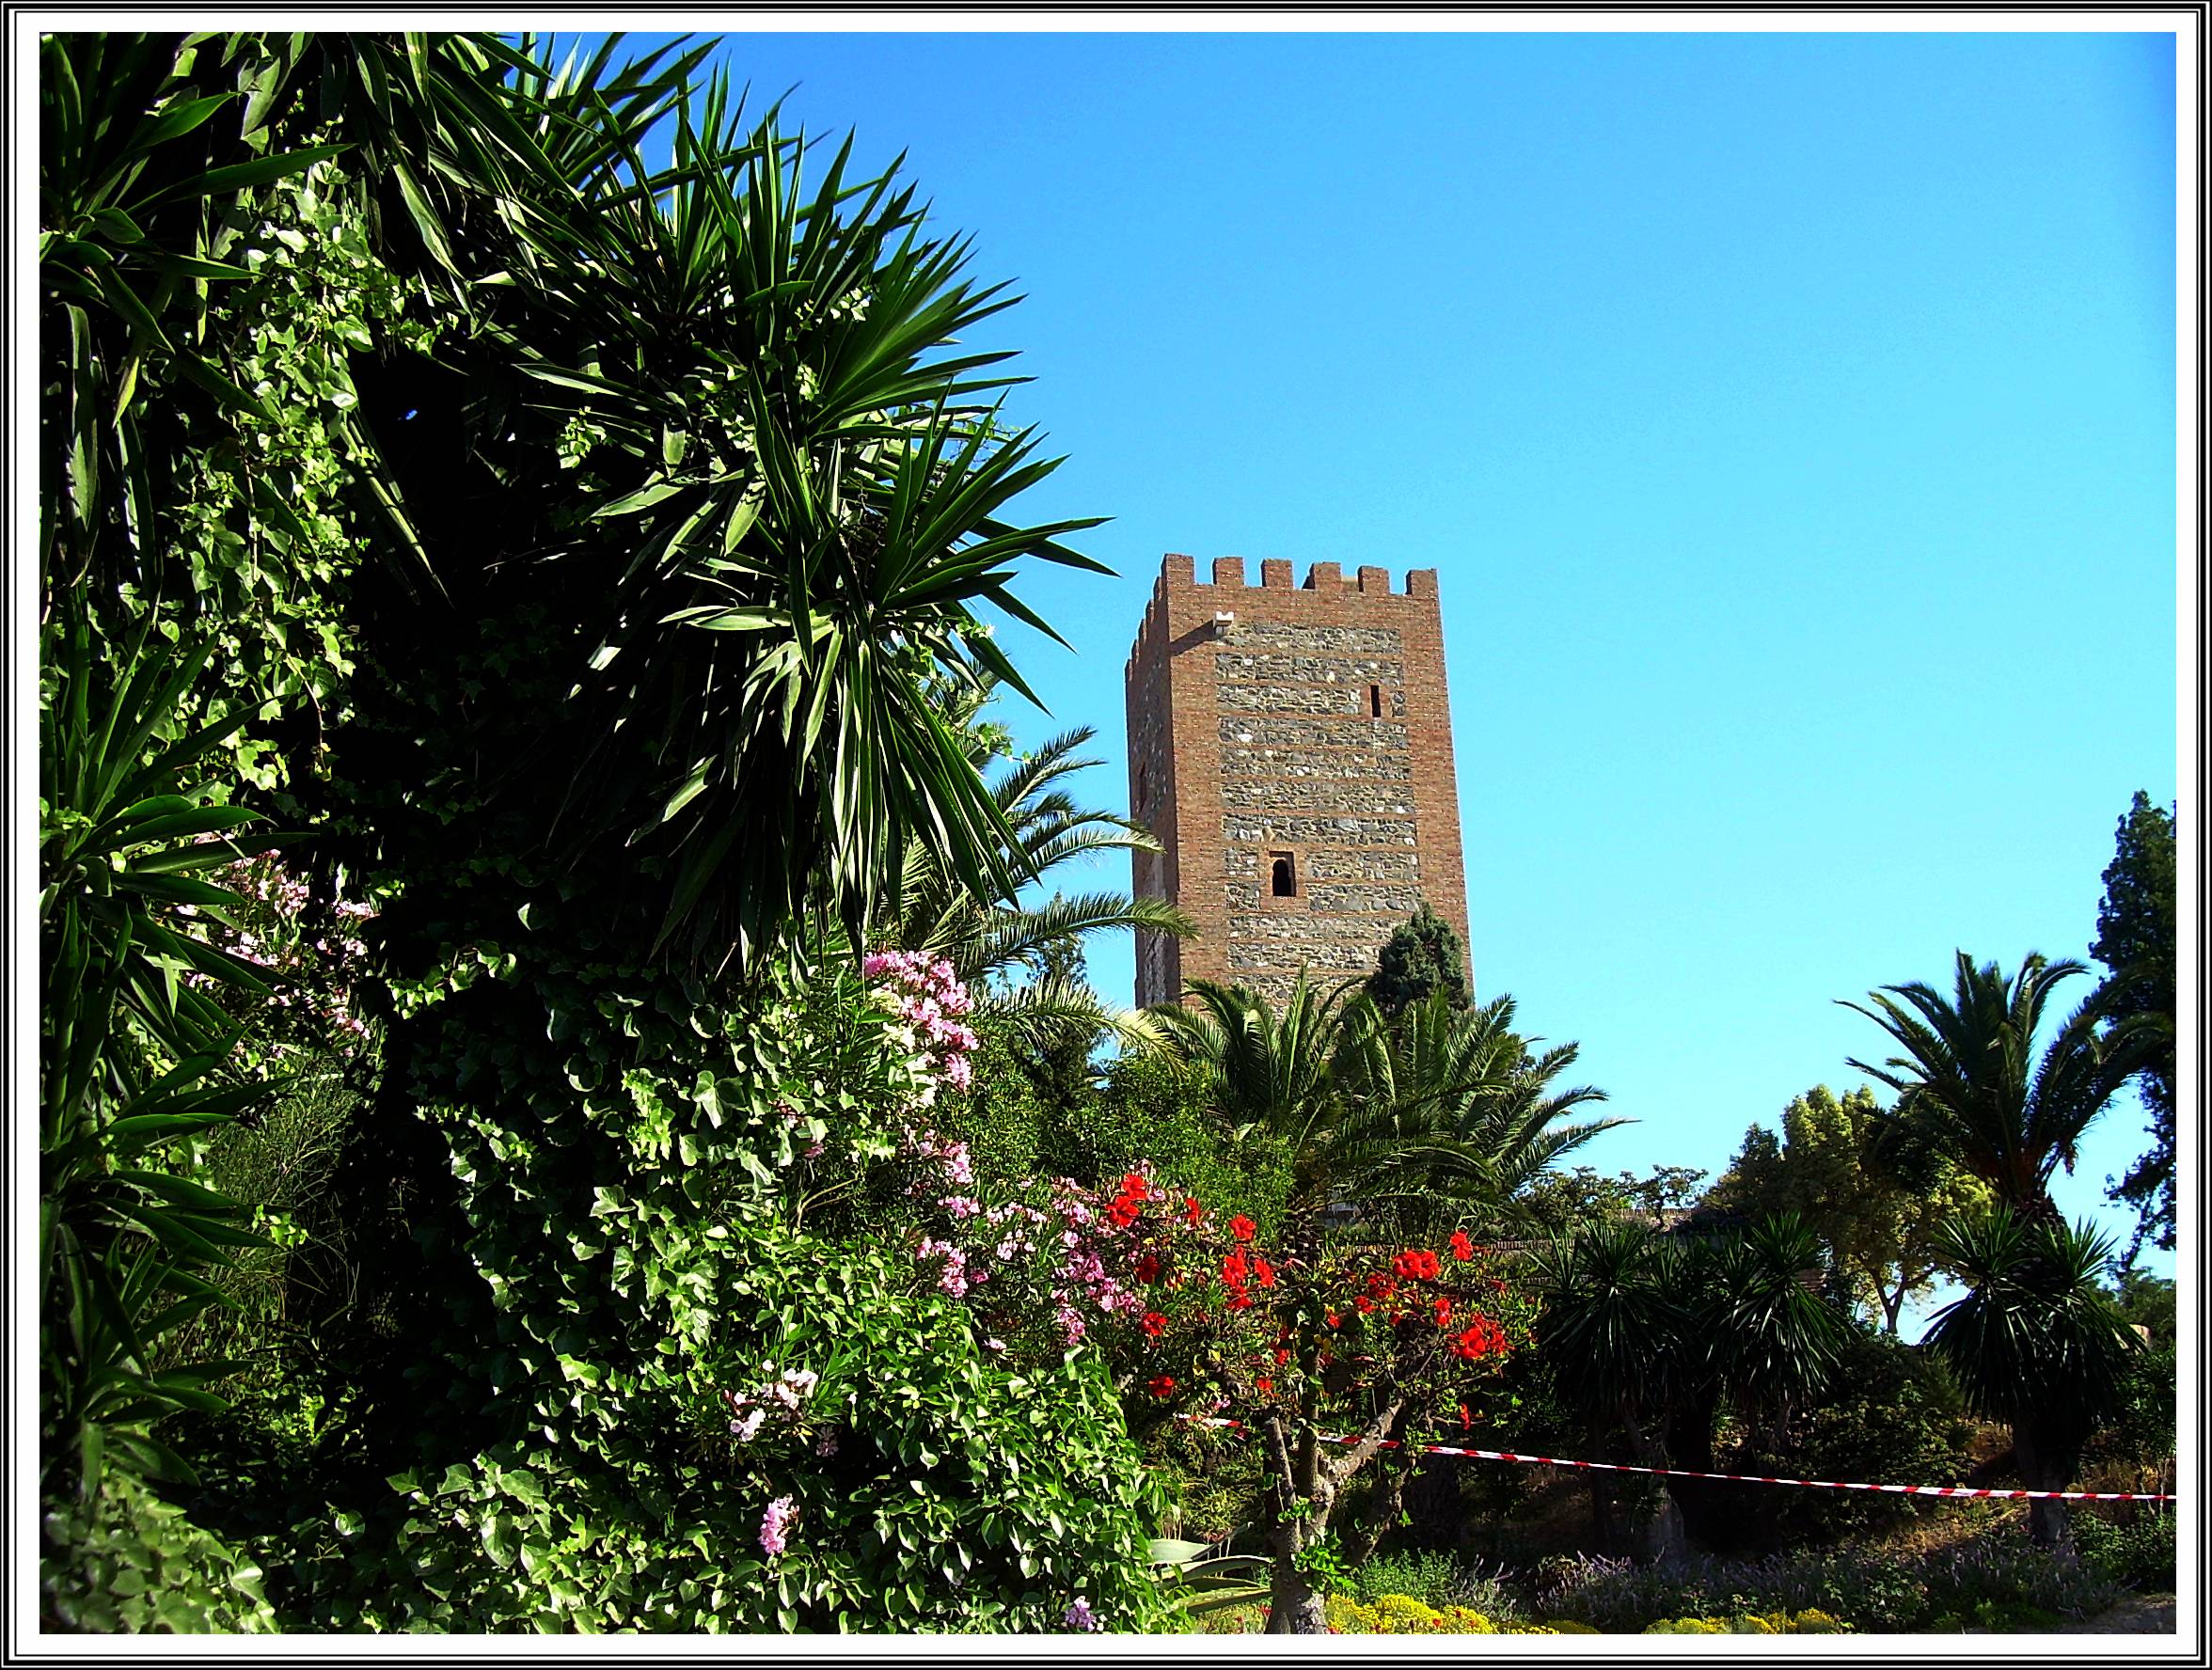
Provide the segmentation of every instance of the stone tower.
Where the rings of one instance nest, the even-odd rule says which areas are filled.
[[[1178,1000],[1192,978],[1250,985],[1279,1002],[1304,965],[1320,985],[1371,970],[1382,943],[1424,900],[1467,941],[1465,886],[1435,570],[1409,572],[1404,591],[1392,591],[1386,569],[1365,566],[1349,581],[1335,563],[1316,563],[1299,587],[1288,560],[1265,560],[1259,587],[1246,585],[1242,559],[1215,559],[1210,585],[1196,583],[1192,557],[1168,554],[1125,669],[1131,814],[1162,843],[1161,853],[1134,855],[1134,893],[1175,902],[1196,922],[1197,937],[1181,942],[1140,932],[1135,993],[1139,1005]]]

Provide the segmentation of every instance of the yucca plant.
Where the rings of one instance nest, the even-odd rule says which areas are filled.
[[[1985,1417],[2010,1425],[2021,1483],[2030,1489],[2069,1489],[2089,1439],[2118,1410],[2121,1376],[2138,1341],[2101,1282],[2112,1264],[2113,1238],[2085,1221],[2068,1227],[2000,1207],[1941,1227],[1938,1252],[1969,1291],[1936,1314],[1923,1341],[1945,1359],[1971,1407]],[[2030,1504],[2028,1527],[2036,1541],[2063,1550],[2071,1545],[2065,1504],[2041,1499]]]
[[[237,726],[235,717],[172,739],[166,734],[211,647],[203,644],[173,665],[142,643],[103,681],[89,653],[90,634],[79,620],[50,636],[56,686],[42,714],[40,924],[46,976],[42,1005],[40,1264],[45,1482],[51,1491],[70,1473],[89,1500],[109,1460],[151,1476],[190,1479],[192,1470],[150,1431],[167,1412],[221,1407],[205,1386],[225,1365],[170,1363],[163,1342],[223,1295],[207,1277],[237,1247],[261,1246],[238,1204],[164,1165],[179,1144],[236,1119],[279,1087],[237,1081],[226,1072],[239,1030],[203,986],[267,995],[257,969],[182,927],[180,906],[215,917],[240,902],[198,874],[236,856],[222,837],[255,815],[213,801],[190,772]]]
[[[543,608],[531,666],[561,689],[559,723],[518,755],[502,740],[482,786],[537,811],[545,850],[566,873],[620,878],[640,916],[635,954],[712,970],[745,965],[803,916],[837,922],[857,945],[874,917],[897,914],[908,849],[926,845],[961,890],[1003,901],[1028,879],[1019,847],[940,698],[992,682],[1030,694],[974,609],[984,605],[1050,632],[1010,591],[1020,558],[1098,568],[1058,542],[1091,519],[1017,525],[1009,503],[1051,472],[1035,435],[1000,421],[1003,354],[960,345],[1015,298],[967,279],[968,244],[931,233],[924,207],[893,172],[855,181],[848,142],[827,159],[735,99],[723,74],[674,98],[666,166],[646,161],[645,103],[607,99],[588,80],[540,65],[512,80],[537,164],[516,179],[522,205],[449,248],[482,325],[441,345],[437,372],[400,377],[371,407],[442,576],[472,615]]]
[[[1531,1283],[1543,1300],[1534,1333],[1535,1347],[1553,1370],[1562,1396],[1584,1416],[1592,1443],[1604,1444],[1617,1428],[1624,1434],[1638,1465],[1663,1464],[1665,1426],[1671,1410],[1704,1371],[1702,1342],[1696,1337],[1684,1247],[1636,1221],[1601,1223],[1530,1253]],[[1654,1553],[1680,1552],[1683,1535],[1679,1508],[1664,1497],[1651,1531]],[[1610,1540],[1610,1489],[1603,1474],[1591,1475],[1593,1525],[1601,1543]]]

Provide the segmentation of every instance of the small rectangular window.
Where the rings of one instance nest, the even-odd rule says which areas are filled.
[[[1383,714],[1383,701],[1382,687],[1378,685],[1370,685],[1368,691],[1369,711],[1371,718],[1381,718]]]
[[[1272,852],[1268,855],[1271,882],[1269,887],[1272,897],[1294,897],[1297,893],[1294,855],[1287,852]]]

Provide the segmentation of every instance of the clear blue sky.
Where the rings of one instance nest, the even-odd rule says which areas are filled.
[[[1032,516],[1111,515],[1085,544],[1119,578],[1034,573],[1023,594],[1069,638],[1072,654],[1016,628],[1004,637],[1052,711],[1004,716],[1032,743],[1062,725],[1098,729],[1090,801],[1125,810],[1122,662],[1163,551],[1439,569],[1456,733],[1474,959],[1482,996],[1511,991],[1531,1031],[1582,1043],[1581,1073],[1637,1122],[1583,1151],[1601,1169],[1725,1165],[1746,1129],[1814,1083],[1856,1084],[1846,1056],[1882,1057],[1884,1035],[1834,1000],[1917,978],[1947,987],[1954,947],[2014,968],[2028,951],[2085,958],[2116,824],[2139,787],[2165,805],[2176,796],[2174,58],[2171,37],[2117,35],[1536,35],[733,34],[726,61],[811,134],[856,130],[864,161],[899,151],[944,226],[974,233],[976,276],[1015,279],[1028,300],[988,328],[1035,379],[1012,403],[1068,462],[1023,504]],[[2060,1202],[2081,1213],[2141,1146],[2131,1097],[2109,1112]],[[1126,941],[1093,951],[1095,982],[1127,1003],[1133,971]],[[1078,884],[1128,886],[1126,862]]]

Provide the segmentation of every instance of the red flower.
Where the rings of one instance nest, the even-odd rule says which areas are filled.
[[[1341,1324],[1341,1317],[1338,1313],[1332,1311],[1327,1314],[1326,1324],[1330,1329],[1338,1329]]]
[[[1240,1310],[1251,1308],[1255,1302],[1247,1291],[1239,1286],[1226,1301],[1226,1308],[1233,1310]]]
[[[1471,1417],[1468,1405],[1463,1402],[1459,1405],[1459,1411],[1463,1431],[1471,1428]]]
[[[1131,1173],[1124,1175],[1121,1184],[1121,1194],[1125,1198],[1142,1201],[1149,1198],[1149,1183],[1142,1174]]]
[[[1195,1198],[1186,1197],[1183,1205],[1183,1212],[1186,1221],[1193,1226],[1197,1226],[1202,1221],[1203,1209],[1200,1204]]]
[[[1485,1316],[1476,1313],[1467,1328],[1454,1340],[1453,1348],[1456,1355],[1466,1361],[1476,1361],[1487,1355],[1503,1353],[1507,1347],[1507,1337],[1502,1327]]]
[[[1256,1225],[1248,1218],[1240,1214],[1231,1219],[1229,1227],[1235,1239],[1240,1243],[1249,1243],[1253,1238],[1256,1231]]]
[[[1161,1375],[1147,1382],[1147,1390],[1155,1398],[1163,1399],[1169,1396],[1175,1389],[1176,1382],[1171,1377]]]
[[[1117,1200],[1108,1208],[1108,1218],[1117,1228],[1127,1228],[1132,1225],[1140,1216],[1140,1207],[1125,1198]]]
[[[1231,1252],[1224,1259],[1221,1268],[1222,1279],[1225,1284],[1234,1284],[1242,1283],[1251,1274],[1251,1267],[1243,1252]]]
[[[1275,1366],[1283,1366],[1289,1361],[1290,1353],[1288,1348],[1278,1347],[1273,1353],[1273,1362]]]
[[[1474,1246],[1463,1230],[1454,1230],[1449,1241],[1449,1249],[1454,1258],[1463,1262],[1471,1259],[1475,1253]]]
[[[1273,1383],[1272,1379],[1263,1378],[1256,1380],[1256,1389],[1263,1395],[1272,1394],[1273,1391]]]
[[[1452,1304],[1449,1297],[1440,1296],[1434,1300],[1434,1312],[1437,1324],[1441,1327],[1448,1324],[1452,1314]]]
[[[1407,1249],[1393,1259],[1393,1269],[1398,1276],[1410,1279],[1432,1280],[1439,1274],[1441,1267],[1436,1254],[1425,1249]]]
[[[1162,1267],[1159,1257],[1150,1253],[1146,1253],[1139,1258],[1135,1266],[1135,1275],[1139,1281],[1148,1284],[1156,1282],[1161,1273]]]
[[[1374,1311],[1376,1300],[1364,1294],[1355,1297],[1355,1303],[1358,1311],[1364,1314]]]
[[[1147,1337],[1158,1338],[1164,1331],[1167,1325],[1167,1317],[1157,1312],[1147,1311],[1142,1318],[1141,1325]]]
[[[1253,1260],[1252,1267],[1254,1274],[1260,1287],[1264,1289],[1272,1289],[1275,1284],[1275,1275],[1273,1268],[1264,1257],[1256,1255]]]

